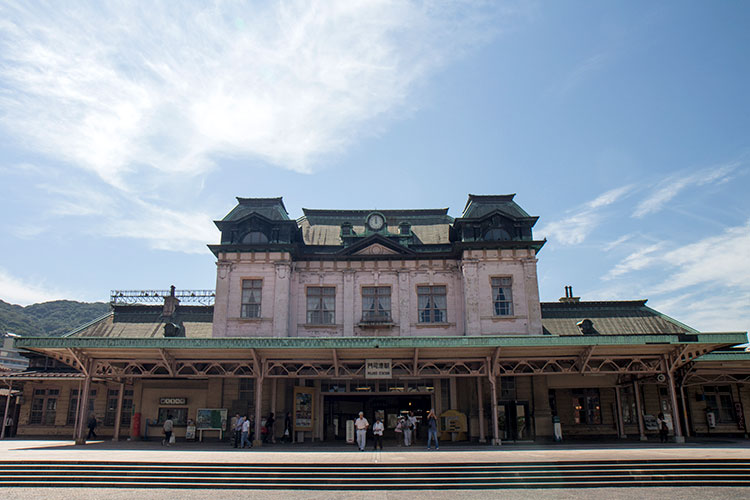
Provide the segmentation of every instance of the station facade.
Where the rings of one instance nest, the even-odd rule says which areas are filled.
[[[448,209],[396,210],[303,210],[302,218],[291,220],[281,198],[238,198],[238,205],[216,225],[221,232],[220,244],[208,245],[218,261],[215,291],[162,291],[112,292],[112,313],[61,338],[18,338],[16,345],[35,354],[27,371],[0,377],[21,391],[18,435],[71,435],[83,442],[86,422],[92,412],[103,421],[99,433],[117,438],[161,436],[160,424],[169,413],[174,417],[178,438],[185,435],[188,421],[199,419],[200,409],[219,409],[254,416],[257,437],[269,412],[276,415],[275,438],[282,438],[284,415],[291,413],[294,440],[344,441],[348,423],[362,410],[370,420],[382,417],[391,436],[398,416],[412,410],[419,420],[432,407],[441,417],[441,438],[494,443],[594,437],[646,437],[656,433],[656,415],[665,414],[676,442],[693,433],[748,434],[744,416],[750,408],[750,361],[743,350],[712,353],[747,341],[743,332],[701,333],[648,307],[645,300],[582,302],[568,286],[558,303],[539,302],[536,259],[545,242],[532,238],[536,220],[515,203],[513,195],[470,196],[460,219],[448,216]]]

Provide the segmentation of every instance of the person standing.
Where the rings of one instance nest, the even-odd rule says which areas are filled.
[[[292,421],[291,412],[287,412],[285,417],[284,426],[283,440],[289,444],[292,440]]]
[[[408,447],[411,446],[412,441],[412,437],[413,423],[408,414],[403,420],[402,428],[404,437],[404,446]]]
[[[659,429],[660,443],[668,443],[668,433],[669,431],[664,414],[660,412],[657,417],[657,422]]]
[[[87,439],[96,439],[97,437],[95,430],[98,424],[95,414],[92,413],[89,418],[87,425],[89,430],[88,434]]]
[[[240,448],[244,449],[247,443],[249,449],[253,447],[252,443],[249,438],[250,434],[250,421],[247,417],[243,417],[242,421],[241,434],[241,441]]]
[[[413,411],[410,411],[407,419],[410,423],[411,432],[410,441],[410,447],[417,439],[417,425],[418,423]]]
[[[374,450],[377,450],[379,445],[381,452],[383,448],[382,442],[384,427],[384,425],[380,418],[376,418],[376,420],[373,426],[374,443]]]
[[[402,439],[404,425],[403,422],[403,417],[399,417],[395,428],[394,431],[396,434],[396,440],[399,447],[402,446],[403,437]]]
[[[369,426],[369,423],[365,417],[363,412],[359,412],[359,417],[355,421],[355,426],[357,443],[360,451],[365,451],[366,439],[366,432]]]
[[[434,438],[435,445],[435,449],[439,451],[439,445],[437,433],[437,418],[435,414],[433,409],[430,409],[427,416],[427,425],[428,433],[427,444],[427,448],[429,451],[431,446],[431,442]]]
[[[173,430],[173,425],[172,415],[168,415],[163,425],[163,429],[165,437],[162,443],[168,445],[166,446],[171,446],[171,441]]]
[[[238,412],[233,419],[234,443],[234,448],[238,448],[240,446],[243,423],[244,417],[241,417]]]

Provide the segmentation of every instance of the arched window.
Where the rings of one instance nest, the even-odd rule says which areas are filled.
[[[258,231],[254,231],[247,233],[244,237],[242,241],[243,244],[267,244],[268,240],[267,236],[263,233]]]
[[[487,231],[484,235],[484,241],[506,241],[511,239],[509,233],[503,229],[499,228],[494,228]]]

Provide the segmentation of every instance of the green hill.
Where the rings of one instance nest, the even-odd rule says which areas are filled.
[[[0,299],[0,332],[10,332],[25,336],[60,336],[75,328],[91,321],[108,313],[110,309],[108,304],[99,302],[95,303],[87,303],[65,300],[61,300],[35,304],[24,307],[19,305],[9,304]]]

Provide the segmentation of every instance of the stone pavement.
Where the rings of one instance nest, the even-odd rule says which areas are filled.
[[[79,447],[69,440],[22,439],[14,438],[0,441],[0,460],[24,461],[29,460],[167,462],[234,463],[395,463],[534,462],[668,459],[750,459],[750,440],[714,439],[696,439],[685,444],[662,444],[650,442],[624,441],[600,442],[569,442],[557,444],[533,444],[493,446],[444,443],[439,451],[429,451],[418,445],[408,448],[394,446],[381,451],[358,452],[353,445],[320,443],[304,444],[277,444],[246,450],[235,449],[222,442],[180,442],[170,447],[162,447],[159,441],[93,441]]]

